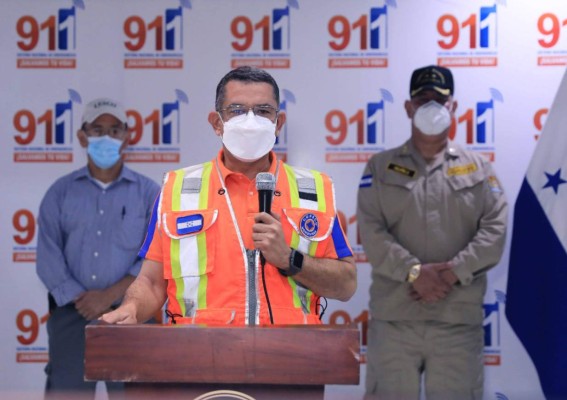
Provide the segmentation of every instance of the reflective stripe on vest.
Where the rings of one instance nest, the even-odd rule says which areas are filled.
[[[207,262],[206,231],[196,236],[196,240],[169,240],[169,254],[171,273],[174,283],[173,296],[177,301],[177,305],[169,304],[168,306],[171,312],[186,316],[191,315],[196,306],[200,309],[204,309],[208,306],[206,302],[207,278],[206,272]],[[164,191],[164,202],[170,206],[164,207],[172,211],[191,210],[208,210],[210,176],[212,169],[212,161],[199,165],[174,171],[169,173],[165,180],[174,180],[165,186],[171,191]],[[198,276],[193,285],[186,287],[183,276]],[[169,267],[164,262],[164,268]],[[168,229],[165,223],[164,229]]]
[[[291,166],[284,164],[290,188],[291,206],[297,208],[302,208],[327,212],[327,204],[334,205],[334,193],[325,193],[325,184],[324,179],[320,172]],[[292,277],[288,277],[288,281],[294,293],[294,306],[302,309],[305,314],[311,313],[312,301],[314,295],[312,291],[297,283]],[[292,237],[290,246],[312,257],[316,256],[318,243],[299,235],[295,229],[292,233]],[[333,197],[328,198],[329,195]]]

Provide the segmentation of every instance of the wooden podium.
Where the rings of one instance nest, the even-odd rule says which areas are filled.
[[[325,384],[347,384],[357,385],[359,381],[359,365],[360,337],[357,327],[318,325],[251,327],[211,327],[192,325],[108,325],[101,322],[86,326],[85,380],[122,381],[126,383],[126,397],[136,399],[175,398],[198,399],[323,399]]]

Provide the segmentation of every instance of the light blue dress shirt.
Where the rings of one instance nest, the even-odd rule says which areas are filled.
[[[39,228],[36,267],[38,275],[56,301],[59,307],[74,301],[83,291],[104,289],[113,285],[129,274],[135,276],[139,273],[142,261],[137,255],[143,241],[154,201],[159,192],[159,187],[154,181],[123,166],[120,176],[104,190],[89,173],[88,168],[84,167],[58,179],[48,190],[41,203],[38,221]]]

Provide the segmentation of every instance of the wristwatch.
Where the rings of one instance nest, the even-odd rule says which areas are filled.
[[[419,277],[421,268],[421,264],[417,264],[412,266],[408,274],[407,281],[407,282],[412,283]]]
[[[292,248],[291,251],[289,258],[289,269],[286,271],[281,271],[287,276],[291,276],[295,275],[301,271],[303,265],[304,255],[300,252]]]

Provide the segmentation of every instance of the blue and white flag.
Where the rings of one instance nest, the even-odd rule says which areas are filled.
[[[547,399],[567,399],[567,72],[563,78],[531,161],[515,205],[513,231],[508,279],[506,314],[511,326],[529,354],[538,373],[542,388]]]

